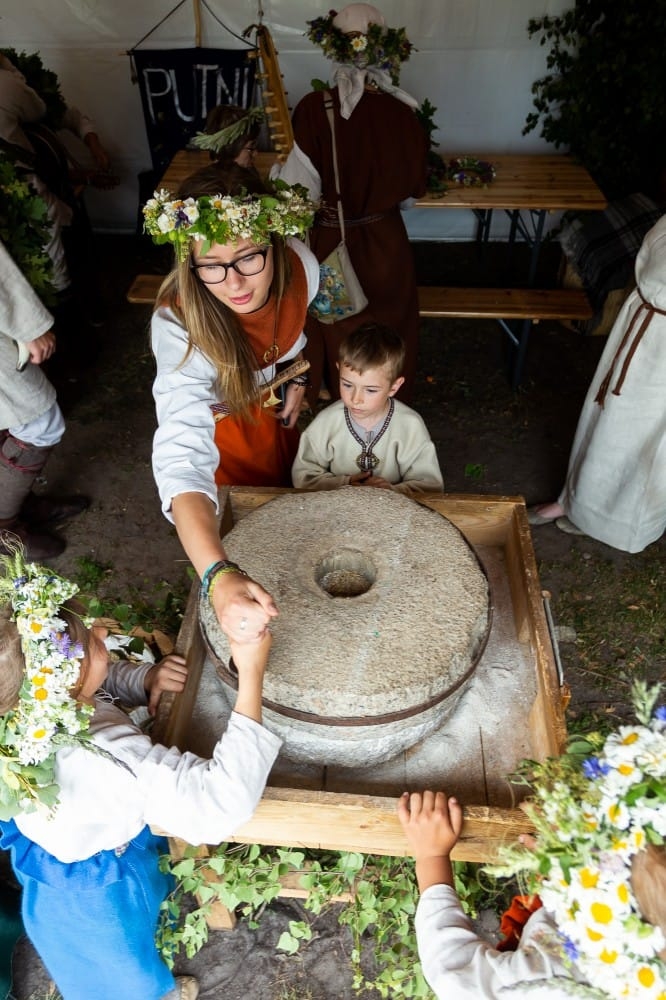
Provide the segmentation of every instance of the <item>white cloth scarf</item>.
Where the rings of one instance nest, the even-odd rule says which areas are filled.
[[[334,80],[337,86],[340,100],[340,109],[342,118],[349,119],[364,91],[366,80],[373,82],[383,91],[390,94],[410,107],[415,109],[419,106],[419,102],[409,94],[393,84],[389,73],[374,66],[361,68],[348,64],[334,63]]]

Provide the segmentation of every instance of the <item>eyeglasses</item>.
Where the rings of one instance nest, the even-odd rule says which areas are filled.
[[[230,268],[240,275],[246,277],[252,276],[260,273],[265,269],[267,256],[271,248],[271,246],[258,249],[227,264],[215,263],[190,264],[190,268],[197,273],[200,280],[206,284],[218,284],[226,280],[228,271]]]

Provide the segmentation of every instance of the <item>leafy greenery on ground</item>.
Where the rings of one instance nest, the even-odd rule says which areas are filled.
[[[666,564],[661,546],[654,546],[642,553],[630,556],[616,554],[610,558],[593,555],[585,548],[573,547],[566,558],[556,563],[541,563],[539,570],[542,584],[547,585],[550,578],[558,580],[558,593],[553,604],[557,625],[575,631],[575,641],[559,643],[565,678],[571,686],[573,695],[569,708],[568,730],[584,731],[594,728],[608,729],[631,716],[630,688],[634,679],[643,678],[653,683],[666,677]]]
[[[79,596],[87,607],[88,613],[96,618],[108,618],[117,621],[122,632],[127,633],[138,627],[148,633],[158,629],[175,638],[181,626],[188,594],[187,586],[178,587],[162,581],[151,593],[146,591],[142,581],[138,580],[136,585],[129,585],[123,594],[119,594],[114,584],[113,567],[84,556],[77,560],[77,571],[72,575],[80,590]]]
[[[256,926],[265,906],[278,898],[283,877],[297,874],[300,887],[308,892],[303,904],[306,920],[291,921],[277,943],[278,949],[292,956],[316,936],[318,916],[336,905],[339,925],[349,928],[351,939],[351,961],[354,989],[361,993],[374,990],[380,997],[432,998],[431,992],[420,969],[413,919],[418,899],[414,860],[346,852],[302,851],[246,845],[221,844],[206,858],[197,857],[197,848],[188,848],[185,857],[176,861],[166,854],[162,859],[163,870],[173,873],[176,887],[163,905],[157,944],[171,967],[181,950],[191,959],[208,939],[207,915],[218,901]],[[509,904],[512,886],[505,880],[499,882],[481,872],[480,866],[454,862],[456,887],[465,911],[473,918],[484,908],[502,910]],[[336,900],[350,893],[351,901],[341,904]]]

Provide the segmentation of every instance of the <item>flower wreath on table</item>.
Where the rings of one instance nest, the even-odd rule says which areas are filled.
[[[292,236],[303,237],[312,224],[317,206],[309,197],[307,189],[299,184],[289,185],[279,179],[272,182],[274,192],[265,194],[218,195],[195,198],[175,199],[166,189],[158,190],[143,208],[145,231],[150,234],[156,244],[172,243],[180,262],[187,260],[193,239],[202,242],[202,252],[206,253],[211,244],[235,244],[247,238],[257,245],[268,244],[273,233],[285,238]]]
[[[94,706],[77,702],[72,693],[78,684],[84,651],[81,645],[72,641],[60,612],[64,604],[78,592],[78,586],[46,568],[26,561],[18,548],[12,555],[0,557],[0,603],[10,605],[12,618],[19,634],[25,669],[16,705],[0,715],[0,819],[5,820],[21,812],[29,812],[41,807],[51,812],[58,804],[58,787],[54,780],[56,751],[61,747],[83,745],[98,752],[91,744],[87,731]]]
[[[552,950],[582,973],[590,986],[558,978],[558,987],[573,994],[616,1000],[666,1000],[666,964],[660,956],[666,944],[661,928],[647,922],[640,912],[631,884],[631,858],[650,844],[662,847],[666,840],[666,706],[656,707],[661,689],[637,682],[631,690],[638,724],[622,726],[604,740],[596,733],[572,745],[566,755],[539,764],[529,761],[525,766],[534,795],[523,807],[535,829],[536,847],[505,847],[500,863],[486,867],[495,876],[517,875],[528,890],[539,895],[545,908],[551,913],[559,933]]]
[[[309,26],[306,36],[315,44],[321,46],[325,56],[333,61],[345,64],[352,64],[361,69],[372,66],[390,73],[393,83],[397,85],[401,64],[409,58],[414,47],[407,37],[404,27],[393,29],[376,24],[370,24],[366,33],[358,32],[346,33],[332,24],[338,12],[330,11],[328,15],[319,17],[307,22]]]

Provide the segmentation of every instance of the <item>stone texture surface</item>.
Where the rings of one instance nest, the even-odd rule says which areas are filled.
[[[240,521],[225,538],[226,552],[274,595],[281,613],[272,628],[275,638],[264,688],[265,700],[277,708],[266,716],[286,742],[285,753],[296,759],[351,763],[362,759],[381,760],[412,745],[439,725],[450,711],[447,697],[459,694],[477,659],[489,627],[488,581],[466,539],[447,519],[411,499],[389,491],[349,487],[333,492],[284,495],[271,500]],[[210,645],[224,665],[229,660],[228,645],[208,605],[202,603],[201,618]],[[310,716],[303,722],[286,717],[280,707]]]

